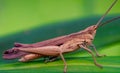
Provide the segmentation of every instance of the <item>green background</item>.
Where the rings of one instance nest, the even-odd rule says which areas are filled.
[[[17,59],[13,60],[4,60],[2,59],[2,55],[3,51],[4,51],[12,47],[13,47],[14,42],[29,43],[33,43],[38,42],[52,38],[59,36],[68,34],[82,30],[87,27],[96,23],[99,19],[105,12],[114,0],[62,0],[0,0],[0,54],[0,73],[24,73],[22,72],[29,73],[35,73],[33,72],[39,73],[37,72],[42,73],[42,72],[47,73],[61,73],[63,70],[63,62],[62,62],[59,57],[55,62],[52,62],[45,64],[42,58],[37,60],[26,63],[22,63],[17,61]],[[101,58],[97,58],[97,61],[101,64],[102,64],[104,68],[102,69],[97,68],[93,63],[93,61],[91,57],[86,51],[82,50],[67,54],[65,56],[68,66],[68,73],[72,73],[95,72],[103,72],[107,73],[109,72],[113,72],[115,73],[120,72],[120,42],[120,20],[117,20],[104,26],[99,28],[96,35],[94,42],[100,54],[105,54],[108,56]],[[120,15],[120,8],[119,10],[120,5],[120,1],[118,0],[118,1],[111,11],[109,13],[104,20],[105,21],[109,19]]]

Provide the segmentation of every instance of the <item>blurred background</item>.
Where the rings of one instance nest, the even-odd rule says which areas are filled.
[[[114,0],[85,0],[0,0],[0,58],[0,65],[1,69],[0,70],[1,73],[19,73],[23,72],[23,70],[27,73],[33,73],[34,71],[39,72],[43,72],[47,73],[49,72],[53,73],[53,72],[57,73],[61,73],[63,68],[63,64],[61,60],[59,58],[57,61],[50,63],[46,64],[41,60],[39,60],[27,63],[21,63],[16,60],[3,60],[2,57],[2,52],[6,50],[13,47],[14,43],[17,42],[29,44],[38,42],[57,37],[58,36],[65,35],[83,30],[85,28],[96,23],[109,7]],[[96,35],[94,42],[98,50],[101,54],[105,54],[108,56],[103,58],[98,58],[98,62],[102,64],[105,68],[102,70],[93,65],[93,63],[92,59],[90,55],[84,51],[83,52],[79,51],[65,55],[66,59],[68,63],[68,72],[97,72],[120,72],[119,67],[120,69],[120,20],[117,20],[104,26],[99,28]],[[105,18],[103,22],[110,19],[120,15],[120,1],[118,0],[116,4]]]

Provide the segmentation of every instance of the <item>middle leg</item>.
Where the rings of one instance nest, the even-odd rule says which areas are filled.
[[[43,61],[46,63],[55,61],[58,57],[59,56],[49,56],[45,58],[48,58]]]
[[[62,53],[60,53],[60,57],[61,57],[64,63],[64,73],[68,72],[67,71],[67,64]]]
[[[94,61],[94,64],[99,67],[102,68],[102,66],[101,65],[97,63],[96,59],[92,51],[88,48],[83,45],[79,45],[79,46],[87,51],[91,54]]]

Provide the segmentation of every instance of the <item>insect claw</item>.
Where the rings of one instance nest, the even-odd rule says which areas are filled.
[[[68,72],[67,71],[67,67],[64,68],[64,73]]]
[[[96,54],[97,57],[106,57],[106,55],[100,55]]]
[[[52,62],[56,60],[56,58],[53,59],[43,61],[45,62],[44,63]]]
[[[96,66],[102,69],[103,67],[103,66],[99,64],[95,64]]]
[[[48,60],[45,60],[44,63],[46,64],[51,61]]]
[[[51,56],[53,57],[49,57],[49,58],[44,60],[44,63],[52,62],[56,60],[57,58],[57,56]]]
[[[65,70],[64,73],[66,73]]]

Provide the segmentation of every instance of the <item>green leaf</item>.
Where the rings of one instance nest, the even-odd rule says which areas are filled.
[[[58,1],[52,0],[48,1],[40,0],[3,0],[5,1],[0,0],[0,21],[1,19],[0,23],[0,54],[1,52],[0,59],[0,73],[44,73],[62,73],[63,71],[64,65],[61,59],[60,58],[55,61],[56,62],[51,62],[46,64],[44,63],[42,58],[37,60],[25,63],[18,62],[18,60],[17,59],[13,60],[6,60],[2,59],[2,52],[12,47],[14,42],[28,43],[28,44],[42,41],[59,36],[69,34],[71,33],[80,31],[89,26],[95,24],[98,20],[103,14],[108,7],[113,1],[113,0],[104,1],[98,0],[93,0],[89,1],[85,0],[64,0]],[[95,37],[94,41],[93,41],[99,53],[107,55],[106,57],[101,58],[97,58],[97,62],[103,66],[103,69],[100,69],[94,65],[93,60],[90,54],[88,54],[85,50],[81,50],[67,54],[65,54],[65,58],[67,62],[68,68],[68,73],[99,73],[97,72],[104,73],[109,73],[111,72],[116,73],[120,73],[120,24],[120,20],[118,20],[103,26],[99,28],[97,31],[96,37]],[[105,21],[117,16],[119,16],[120,12],[119,8],[120,4],[118,3],[117,3],[110,13],[104,20]]]
[[[68,66],[68,73],[72,73],[70,72],[74,73],[75,71],[75,73],[80,72],[80,73],[85,72],[113,72],[117,73],[115,72],[120,72],[119,67],[120,69],[120,64],[119,62],[120,56],[115,56],[117,57],[113,56],[115,57],[109,57],[97,58],[99,64],[100,63],[103,67],[103,69],[101,69],[97,67],[93,64],[93,59],[90,57],[66,57],[67,64]],[[42,61],[39,60],[26,63],[21,63],[19,62],[7,64],[0,65],[1,69],[0,67],[0,72],[4,72],[5,73],[7,72],[12,73],[19,73],[23,72],[28,73],[40,72],[49,73],[47,72],[54,73],[52,72],[57,73],[61,73],[63,70],[63,66],[64,66],[62,61],[59,58],[57,61],[48,63],[46,64]]]

